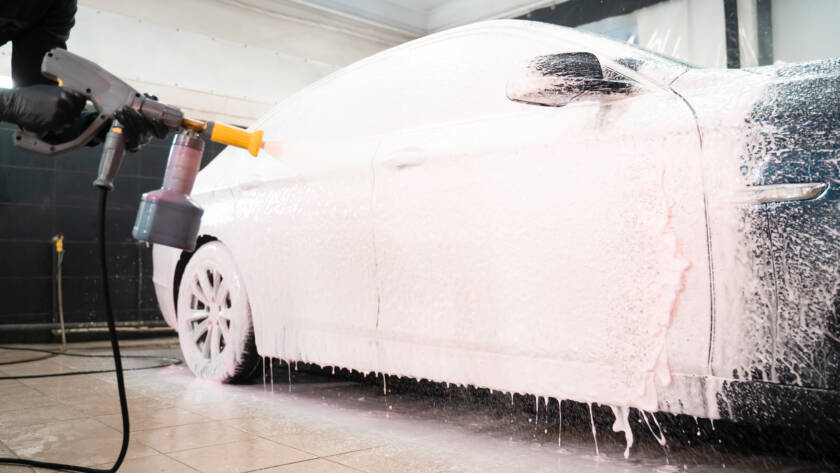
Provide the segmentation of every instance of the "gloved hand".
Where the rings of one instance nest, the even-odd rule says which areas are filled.
[[[84,98],[73,93],[56,86],[46,85],[34,85],[0,92],[0,120],[14,123],[26,130],[41,134],[49,132],[59,133],[70,126],[79,116],[85,104]]]
[[[131,152],[135,152],[150,142],[153,136],[160,139],[165,138],[169,132],[169,128],[160,120],[148,120],[137,111],[130,107],[126,106],[114,113],[114,117],[123,125],[124,129],[123,133],[126,141],[126,149]],[[145,94],[147,99],[158,100],[155,96]]]

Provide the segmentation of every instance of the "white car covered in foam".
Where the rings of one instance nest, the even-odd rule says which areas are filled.
[[[750,418],[794,414],[789,405],[775,414],[749,401],[758,388],[781,394],[770,397],[790,401],[792,393],[825,392],[837,407],[838,349],[828,342],[838,333],[838,169],[838,102],[837,61],[739,71],[699,70],[629,46],[567,28],[508,19],[475,24],[422,38],[362,60],[294,94],[253,126],[265,130],[266,148],[257,158],[228,147],[200,173],[192,196],[205,210],[196,252],[154,247],[154,284],[165,320],[178,330],[187,365],[199,376],[224,381],[244,380],[257,368],[260,356],[549,397],[710,417]],[[796,141],[805,131],[796,121],[828,120],[825,134]]]

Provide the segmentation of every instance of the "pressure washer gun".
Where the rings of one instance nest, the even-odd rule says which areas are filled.
[[[53,49],[45,55],[42,65],[43,75],[57,81],[59,86],[74,92],[92,102],[98,114],[87,128],[76,138],[68,142],[56,144],[43,141],[39,135],[23,130],[14,134],[13,139],[17,147],[48,156],[55,156],[83,146],[108,128],[95,186],[111,190],[125,152],[125,142],[122,125],[113,117],[116,112],[126,106],[133,108],[149,121],[158,120],[177,133],[173,140],[161,189],[143,194],[132,234],[137,240],[194,251],[203,209],[189,197],[201,163],[204,147],[203,136],[215,142],[245,149],[255,157],[262,145],[263,130],[249,132],[220,123],[199,121],[184,117],[183,110],[146,97],[112,74],[90,61],[62,49]]]

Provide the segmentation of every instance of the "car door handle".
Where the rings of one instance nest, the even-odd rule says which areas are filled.
[[[738,192],[735,197],[736,203],[756,204],[761,203],[773,203],[799,201],[813,199],[819,196],[825,191],[828,186],[826,183],[795,183],[791,184],[785,184],[763,185],[751,186]]]
[[[412,168],[420,166],[426,161],[426,154],[421,148],[407,148],[409,149],[400,150],[389,154],[383,161],[385,165],[396,170],[400,170]]]

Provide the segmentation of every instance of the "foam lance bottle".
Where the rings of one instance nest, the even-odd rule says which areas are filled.
[[[191,199],[190,195],[201,163],[205,143],[198,134],[192,131],[183,131],[175,136],[170,150],[162,188],[143,194],[132,233],[133,237],[140,240],[190,251],[195,249],[203,209]]]

